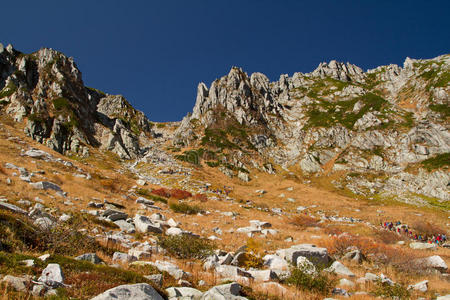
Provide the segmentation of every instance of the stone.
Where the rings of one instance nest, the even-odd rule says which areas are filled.
[[[30,184],[33,188],[42,190],[46,190],[50,189],[56,191],[56,192],[60,192],[62,193],[63,191],[59,186],[51,182],[44,181],[40,181],[42,182],[30,183]]]
[[[162,233],[162,229],[160,224],[158,223],[153,223],[148,217],[140,215],[136,215],[134,218],[134,223],[137,231],[145,233],[148,232],[158,233]]]
[[[410,248],[414,249],[423,250],[435,250],[437,249],[437,245],[433,243],[427,243],[417,242],[413,242],[409,244]]]
[[[32,223],[35,225],[39,227],[44,230],[48,230],[52,228],[55,224],[56,223],[49,218],[47,217],[40,217],[42,218],[38,218]]]
[[[265,228],[270,228],[272,225],[268,222],[261,221],[257,220],[250,220],[249,222],[252,228],[253,227],[258,229]]]
[[[431,256],[426,258],[415,260],[416,264],[420,267],[435,269],[439,271],[443,272],[447,271],[448,267],[445,262],[440,256],[436,255],[435,256]]]
[[[26,266],[28,267],[32,267],[36,264],[35,263],[33,259],[26,259],[28,260],[24,260],[19,263],[21,263]]]
[[[163,275],[161,274],[154,274],[152,275],[145,275],[144,277],[149,280],[153,282],[154,284],[158,286],[162,286],[163,284]]]
[[[266,255],[263,257],[264,265],[266,265],[269,269],[276,270],[288,270],[289,266],[289,264],[286,260],[281,257],[277,255]]]
[[[176,299],[195,300],[200,300],[203,295],[204,294],[200,291],[194,288],[188,287],[171,287],[166,289],[167,294],[170,300],[171,299]]]
[[[351,281],[347,279],[343,278],[339,280],[338,286],[341,287],[347,288],[351,288],[355,286],[355,285],[356,284]]]
[[[28,213],[24,210],[12,204],[3,202],[0,202],[0,209],[3,209],[11,211],[15,213],[24,214],[22,215],[27,215]]]
[[[43,261],[46,261],[50,256],[50,254],[45,254],[38,257],[38,258]]]
[[[176,236],[181,235],[183,234],[183,230],[179,228],[173,227],[170,228],[166,230],[166,235],[172,236]]]
[[[335,274],[346,276],[353,277],[356,275],[348,269],[348,268],[338,261],[334,261],[330,267],[326,269],[327,270],[325,271],[337,273]]]
[[[410,289],[422,292],[426,292],[428,289],[428,280],[423,280],[425,281],[422,281],[413,285],[409,285],[408,287],[408,291]]]
[[[376,281],[380,279],[379,276],[378,276],[375,274],[367,272],[368,273],[366,273],[364,278],[370,281]]]
[[[145,283],[137,283],[139,284],[121,285],[108,290],[101,294],[91,299],[92,300],[112,300],[116,299],[125,300],[161,300],[165,299],[150,285]]]
[[[53,263],[51,263],[47,265],[47,266],[42,272],[41,276],[38,279],[38,281],[43,283],[50,287],[56,288],[65,285],[63,284],[64,278],[64,276],[61,268],[59,264]]]
[[[306,257],[300,256],[297,259],[296,264],[299,269],[306,274],[313,275],[317,274],[317,271],[315,267]]]
[[[321,248],[311,244],[300,244],[287,249],[281,249],[276,251],[277,255],[283,258],[287,261],[291,263],[296,262],[299,256],[304,256],[315,265],[322,264],[327,264],[329,260],[328,252],[326,248]]]
[[[70,220],[71,216],[66,214],[64,214],[60,216],[58,220],[61,222],[68,222],[66,221]]]
[[[113,255],[112,260],[113,262],[117,262],[126,263],[132,262],[137,260],[137,258],[133,256],[129,255],[125,253],[119,252],[115,252]]]
[[[248,272],[236,266],[226,265],[219,265],[215,267],[215,272],[221,277],[227,278],[238,279],[241,277],[253,278],[251,274]]]
[[[242,300],[246,299],[245,297],[241,297],[240,295],[241,287],[238,283],[233,282],[233,283],[226,284],[215,286],[209,290],[203,295],[201,299],[204,300],[238,300]]]
[[[140,179],[136,181],[137,185],[144,186],[147,184],[145,180]]]
[[[247,272],[257,281],[261,281],[265,282],[268,281],[277,280],[278,278],[277,274],[273,271],[269,269],[270,270],[248,270]]]
[[[81,261],[86,261],[90,262],[94,264],[99,264],[103,261],[97,255],[96,253],[86,253],[76,257],[75,259]]]
[[[117,210],[111,209],[106,209],[102,214],[103,217],[107,218],[112,221],[125,220],[128,218],[128,214],[125,213]]]
[[[219,257],[218,263],[222,265],[228,265],[232,263],[233,259],[234,258],[232,254],[228,253],[226,255],[222,256]]]
[[[30,281],[28,279],[20,277],[16,277],[11,275],[7,275],[1,280],[4,282],[8,285],[14,288],[16,291],[25,292],[27,291],[30,285]]]
[[[363,260],[365,260],[365,256],[358,250],[357,249],[346,253],[342,258],[348,260],[353,261],[358,263],[362,263]]]
[[[153,205],[154,203],[154,201],[152,201],[143,197],[139,197],[136,199],[136,203],[139,203],[147,205]]]
[[[120,219],[122,220],[117,220],[113,222],[115,224],[123,231],[130,234],[135,233],[136,230],[134,225],[133,224],[126,221],[126,220]]]
[[[250,181],[250,177],[248,173],[240,171],[238,172],[238,176],[237,176],[241,181],[248,182]]]
[[[167,221],[167,225],[171,227],[178,227],[180,224],[181,223],[177,222],[172,218],[171,218]]]
[[[189,277],[190,275],[189,273],[185,272],[177,266],[174,264],[166,261],[162,261],[158,260],[154,262],[149,262],[150,265],[152,265],[162,272],[164,271],[168,273],[177,280]]]

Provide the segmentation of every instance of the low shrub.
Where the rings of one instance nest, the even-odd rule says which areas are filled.
[[[150,199],[157,202],[167,203],[168,202],[167,199],[160,196],[155,195],[153,194],[149,191],[145,189],[139,189],[135,192],[139,195]]]
[[[180,235],[178,236],[160,236],[158,242],[161,247],[165,249],[170,253],[175,256],[182,259],[189,259],[193,258],[202,259],[212,254],[215,247],[214,243],[212,241],[202,238],[190,235]]]
[[[391,285],[386,282],[377,281],[374,291],[372,292],[378,297],[380,297],[392,299],[410,299],[410,294],[408,290],[402,285],[395,283]]]
[[[329,294],[333,288],[335,284],[334,278],[329,277],[326,275],[320,273],[314,276],[309,274],[304,273],[301,269],[297,268],[293,268],[291,271],[291,275],[283,281],[286,283],[295,286],[300,289],[303,290],[311,291],[323,294]]]
[[[160,189],[152,189],[151,193],[155,195],[167,198],[170,198],[170,193],[167,189],[163,188],[158,188]]]
[[[174,202],[169,204],[170,209],[177,213],[192,214],[196,214],[201,212],[202,211],[201,208],[195,205],[192,206],[188,204],[183,202],[181,203],[176,203]]]
[[[193,196],[192,195],[190,192],[178,189],[172,189],[169,191],[170,197],[180,200],[183,200],[188,198]]]

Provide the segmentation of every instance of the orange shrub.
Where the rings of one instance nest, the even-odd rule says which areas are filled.
[[[169,198],[171,195],[167,189],[163,188],[158,188],[160,189],[153,189],[151,192],[152,194],[167,198]]]
[[[171,197],[176,199],[181,200],[188,199],[186,198],[192,197],[192,194],[190,192],[178,189],[171,189],[169,192]]]

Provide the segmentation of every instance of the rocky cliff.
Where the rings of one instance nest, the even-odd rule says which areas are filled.
[[[273,164],[287,170],[299,165],[304,174],[319,176],[337,174],[339,179],[334,181],[336,186],[349,189],[354,193],[368,195],[389,195],[405,201],[419,203],[427,197],[450,200],[448,186],[450,179],[448,171],[450,146],[449,119],[449,71],[450,55],[443,55],[433,59],[419,60],[407,58],[402,67],[395,65],[384,66],[365,72],[357,66],[338,62],[322,63],[311,74],[296,73],[291,77],[282,74],[277,82],[271,82],[264,74],[256,73],[249,76],[239,68],[233,67],[228,75],[214,81],[209,88],[203,83],[199,84],[196,102],[193,112],[184,118],[176,133],[175,144],[181,146],[188,145],[197,149],[184,152],[179,158],[190,161],[194,153],[197,161],[203,159],[211,166],[220,166],[227,175],[232,176],[239,172],[248,172],[250,167],[256,167],[270,172],[274,171]]]
[[[88,145],[113,151],[123,158],[134,158],[140,155],[142,142],[148,137],[152,136],[151,126],[149,121],[143,113],[134,109],[123,96],[108,95],[84,85],[81,74],[73,60],[54,50],[45,48],[30,54],[25,54],[15,50],[10,44],[5,48],[0,44],[0,108],[13,117],[18,122],[25,122],[25,133],[36,140],[61,153],[68,154],[88,155]]]

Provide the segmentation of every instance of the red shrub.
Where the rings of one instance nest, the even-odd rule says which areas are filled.
[[[171,197],[180,200],[182,200],[193,196],[192,195],[190,192],[178,189],[171,189],[170,192],[169,191]]]
[[[152,194],[157,195],[161,197],[169,198],[171,196],[170,192],[166,189],[164,188],[160,188],[158,189],[153,189],[151,192]]]

